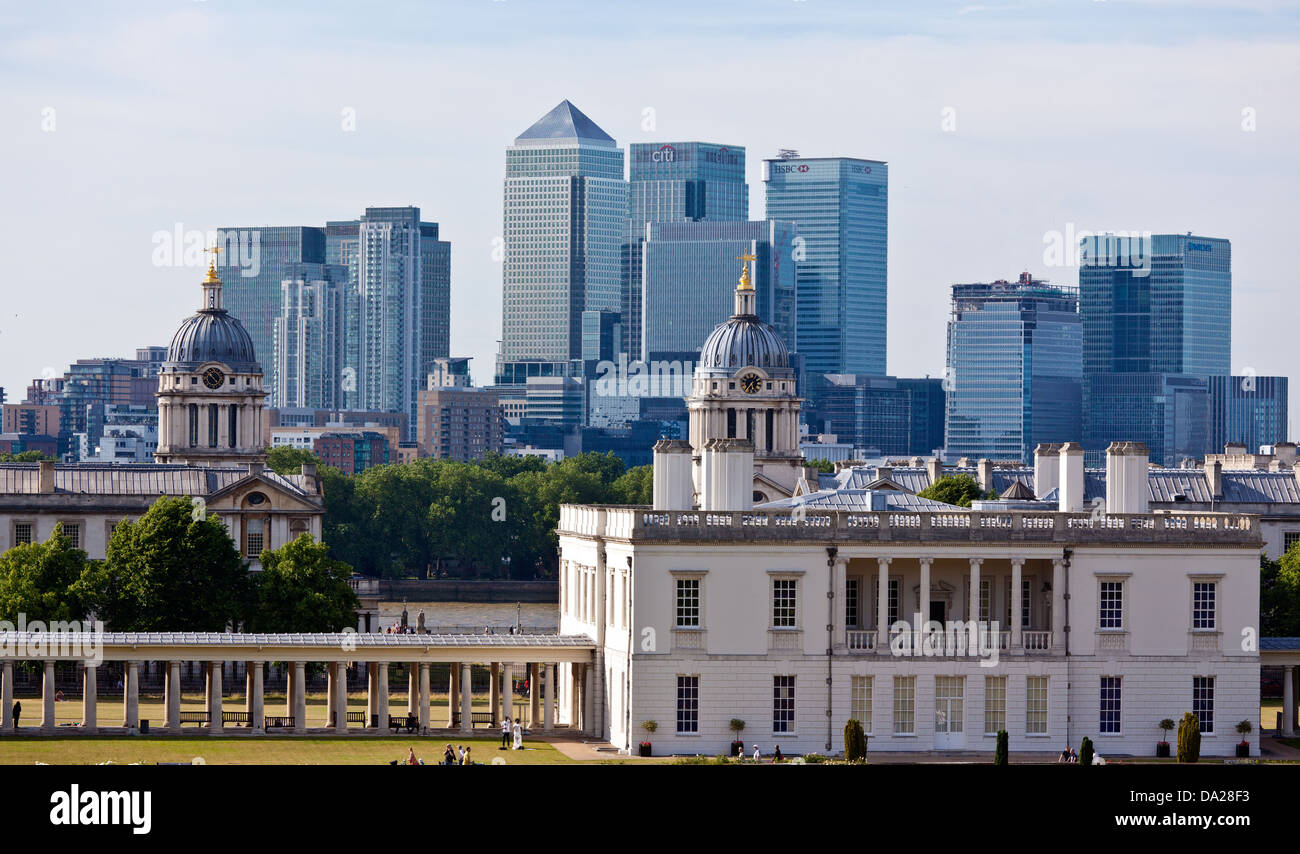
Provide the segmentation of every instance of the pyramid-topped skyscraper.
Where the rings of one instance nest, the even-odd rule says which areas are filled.
[[[529,377],[581,377],[584,314],[607,327],[619,310],[621,299],[622,245],[626,236],[627,184],[624,178],[624,153],[607,133],[568,100],[564,100],[519,135],[507,149],[504,187],[503,334],[496,374],[498,384],[523,387]]]

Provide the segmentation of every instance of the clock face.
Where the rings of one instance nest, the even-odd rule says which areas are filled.
[[[762,383],[761,377],[753,373],[749,373],[740,378],[740,385],[742,390],[749,394],[755,394],[760,390]]]
[[[223,386],[225,379],[223,372],[216,367],[212,367],[203,372],[202,378],[204,385],[211,389],[217,389]]]

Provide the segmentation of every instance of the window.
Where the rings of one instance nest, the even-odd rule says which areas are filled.
[[[1214,677],[1194,677],[1193,682],[1192,711],[1197,717],[1199,724],[1199,729],[1202,734],[1214,734]]]
[[[979,621],[986,625],[991,621],[992,597],[992,580],[987,578],[980,579],[979,604]]]
[[[676,583],[676,627],[693,629],[700,627],[700,580],[696,578],[677,578]]]
[[[198,444],[198,408],[196,404],[191,404],[187,407],[188,411],[188,442],[190,447],[196,447]]]
[[[698,734],[699,718],[699,676],[677,676],[677,682],[676,725],[678,734]]]
[[[31,544],[33,541],[33,523],[27,522],[14,522],[13,541],[14,545],[20,545]]]
[[[891,626],[899,621],[900,601],[900,583],[899,579],[890,579],[888,582],[888,619]]]
[[[1099,616],[1099,628],[1104,629],[1123,629],[1123,581],[1103,581],[1100,585]]]
[[[986,734],[994,734],[1006,729],[1006,693],[1007,685],[1005,676],[990,676],[985,678],[985,711],[984,730]]]
[[[208,409],[208,447],[213,448],[218,447],[218,429],[219,423],[218,408],[218,404],[209,404]]]
[[[228,407],[228,445],[231,449],[237,447],[238,408],[235,404]]]
[[[773,733],[795,733],[795,676],[774,676],[773,687]]]
[[[1100,682],[1099,732],[1103,734],[1117,734],[1121,732],[1121,703],[1122,697],[1120,677],[1101,677]]]
[[[797,624],[796,614],[797,600],[797,579],[773,579],[773,620],[772,624],[774,628],[795,628]]]
[[[872,676],[851,676],[851,702],[850,717],[859,721],[863,728],[864,733],[871,734],[872,730]]]
[[[61,522],[61,527],[63,535],[67,538],[72,548],[77,549],[81,549],[81,527],[80,523],[72,522]]]
[[[1027,629],[1030,627],[1032,581],[1028,579],[1022,579],[1021,604],[1021,629]]]
[[[1193,582],[1192,629],[1211,631],[1217,629],[1216,616],[1216,590],[1217,586],[1215,582]]]
[[[1026,693],[1026,735],[1042,735],[1047,734],[1048,676],[1031,676],[1027,678]]]
[[[893,681],[894,694],[893,707],[893,722],[895,735],[915,735],[915,676],[894,676]]]
[[[846,583],[845,606],[845,625],[849,628],[859,628],[859,580],[855,578],[847,578]]]
[[[247,536],[247,542],[246,557],[253,558],[259,557],[263,549],[263,536],[261,532],[249,532]]]
[[[1283,551],[1284,553],[1288,551],[1298,543],[1300,543],[1300,531],[1288,531],[1283,533]]]

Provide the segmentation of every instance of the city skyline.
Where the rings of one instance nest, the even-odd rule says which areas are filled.
[[[1288,294],[1287,207],[1297,181],[1286,154],[1297,130],[1285,97],[1295,81],[1296,14],[1262,3],[1230,14],[1214,3],[1195,6],[1150,39],[1144,59],[1130,57],[1131,45],[1159,15],[1160,5],[1107,3],[1079,11],[1014,14],[1014,33],[1024,40],[1013,60],[979,37],[1010,23],[1005,12],[947,7],[906,28],[888,7],[874,19],[832,3],[761,6],[727,30],[720,19],[676,35],[661,21],[636,38],[626,19],[580,25],[597,54],[663,52],[663,39],[714,42],[709,68],[752,72],[733,84],[723,72],[705,97],[680,95],[682,81],[707,66],[686,61],[639,81],[617,67],[597,81],[567,61],[513,91],[496,87],[491,115],[467,107],[482,88],[538,59],[523,31],[550,26],[516,3],[458,12],[455,21],[479,53],[499,60],[502,73],[473,72],[456,50],[428,52],[437,34],[417,31],[363,48],[378,63],[448,74],[461,85],[442,105],[398,108],[380,93],[341,83],[333,69],[313,69],[339,85],[302,93],[282,118],[261,102],[230,108],[232,124],[207,138],[207,108],[182,93],[218,75],[235,90],[244,71],[222,60],[204,72],[186,61],[202,44],[240,27],[241,11],[147,5],[138,17],[106,22],[89,15],[58,33],[37,33],[17,19],[2,44],[15,133],[0,146],[31,167],[12,181],[15,204],[4,225],[16,244],[41,250],[15,259],[13,271],[23,281],[0,325],[0,382],[16,402],[31,378],[91,356],[127,356],[138,346],[159,343],[188,310],[201,266],[155,266],[154,232],[214,229],[224,222],[317,223],[373,205],[413,204],[435,212],[446,239],[464,248],[452,259],[452,352],[474,356],[477,382],[487,382],[500,334],[501,266],[492,254],[500,229],[500,150],[533,118],[567,97],[611,134],[620,148],[661,139],[725,139],[749,151],[746,181],[757,187],[762,160],[789,146],[805,155],[877,158],[891,165],[888,372],[900,376],[942,375],[947,289],[953,281],[992,280],[1017,267],[1060,284],[1077,283],[1077,269],[1045,263],[1049,233],[1112,230],[1215,234],[1234,246],[1233,374],[1290,375],[1295,350],[1276,304]],[[737,59],[761,48],[745,43],[762,38],[865,92],[861,108]],[[133,42],[125,35],[69,61],[67,45],[87,43],[97,26],[125,32],[130,24],[161,45],[150,59],[123,60]],[[71,206],[88,226],[51,231],[44,214]],[[128,126],[106,125],[113,103],[144,111]],[[142,144],[170,127],[180,143],[167,148]],[[40,57],[58,52],[63,66],[37,78]],[[117,76],[95,83],[96,102],[89,101],[85,82],[111,66]],[[1007,80],[1010,71],[1038,66],[1041,80]],[[47,304],[50,292],[65,294],[55,327]],[[763,29],[784,14],[797,23],[774,35]],[[750,217],[762,217],[762,193],[750,193]],[[357,36],[379,39],[377,23],[359,24]],[[847,38],[827,37],[836,12]],[[271,39],[287,22],[273,17],[265,25]],[[46,106],[55,110],[53,131],[42,130]],[[980,90],[980,82],[1001,84],[997,97]],[[264,37],[250,36],[250,49],[261,56]],[[305,79],[286,66],[283,85]],[[227,180],[236,161],[249,178]],[[141,188],[123,203],[121,186]],[[93,256],[104,273],[86,275]],[[893,85],[868,85],[884,72]],[[341,129],[353,110],[356,130]],[[1258,124],[1247,132],[1247,108]],[[971,67],[980,56],[999,61]]]

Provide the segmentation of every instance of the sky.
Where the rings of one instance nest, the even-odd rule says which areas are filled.
[[[31,4],[0,0],[0,244],[6,261],[0,288],[0,383],[16,403],[33,377],[62,374],[76,358],[132,355],[138,346],[167,343],[181,320],[199,307],[201,266],[157,264],[154,233],[238,225],[317,225],[358,216],[366,206],[417,205],[452,244],[452,352],[471,357],[476,383],[490,382],[501,326],[501,268],[493,250],[501,231],[504,148],[534,121],[567,97],[626,148],[632,142],[699,140],[747,147],[752,218],[763,218],[762,160],[782,149],[883,160],[890,164],[888,370],[898,376],[942,375],[951,283],[1015,278],[1022,270],[1060,284],[1077,284],[1077,269],[1047,257],[1053,236],[1088,231],[1187,232],[1230,239],[1233,251],[1232,371],[1298,377],[1296,200],[1300,199],[1300,3],[1058,0],[1039,2],[831,2],[827,0],[659,0],[650,4],[532,0],[361,3],[152,0]]]

